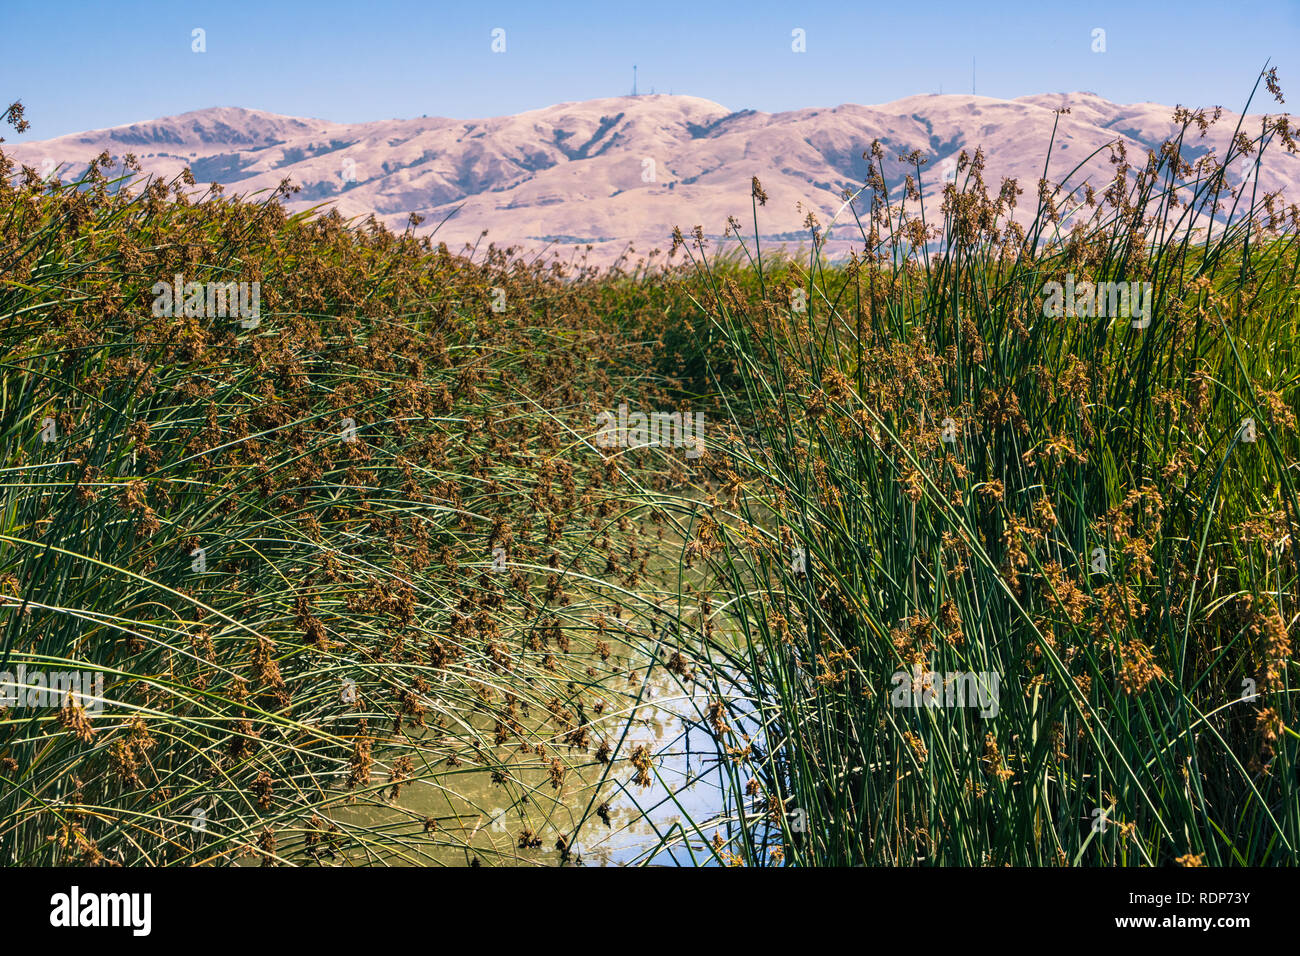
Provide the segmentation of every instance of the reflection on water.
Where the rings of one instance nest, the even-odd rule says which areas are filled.
[[[418,865],[710,865],[715,859],[706,842],[714,836],[709,824],[725,815],[729,787],[708,720],[712,681],[702,680],[695,664],[686,666],[675,645],[654,640],[618,644],[609,663],[614,674],[598,684],[604,707],[599,715],[577,708],[591,735],[589,753],[565,745],[532,708],[529,744],[502,747],[488,759],[443,767],[428,779],[412,781],[385,805],[353,805],[337,813],[338,819],[401,838],[408,852],[374,859],[359,852],[352,862]],[[609,760],[601,760],[601,743],[609,746]],[[506,775],[485,770],[509,765]]]

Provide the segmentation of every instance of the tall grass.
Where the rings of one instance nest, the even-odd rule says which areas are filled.
[[[92,670],[107,675],[102,709],[75,700],[0,710],[0,857],[6,864],[475,863],[541,847],[559,860],[601,806],[560,813],[574,769],[603,779],[630,756],[614,746],[640,691],[609,647],[644,630],[653,610],[635,596],[646,580],[646,555],[663,534],[663,514],[620,504],[631,484],[675,481],[665,460],[644,455],[609,461],[589,443],[595,412],[624,400],[663,403],[653,344],[664,315],[654,283],[604,282],[489,249],[474,262],[415,236],[312,214],[287,216],[275,195],[243,201],[180,181],[106,180],[107,155],[71,184],[18,181],[0,156],[0,486],[0,673]],[[261,324],[249,329],[233,318],[154,315],[152,285],[181,273],[187,282],[260,281]],[[408,809],[402,794],[424,786],[447,795],[447,814],[429,819]],[[508,848],[487,830],[491,819],[508,820]]]
[[[733,482],[714,502],[707,549],[746,647],[739,663],[752,687],[720,730],[724,745],[749,748],[731,764],[732,790],[745,796],[727,820],[722,852],[744,862],[808,865],[1250,865],[1295,863],[1300,842],[1300,789],[1291,636],[1296,625],[1297,419],[1300,330],[1296,208],[1227,178],[1229,165],[1295,146],[1284,120],[1235,135],[1229,154],[1189,162],[1206,114],[1182,111],[1169,144],[1134,167],[1117,151],[1113,183],[1040,185],[1031,214],[1013,217],[1017,187],[985,188],[980,156],[962,156],[957,182],[945,187],[942,224],[925,223],[911,196],[889,196],[884,151],[874,148],[860,226],[866,252],[847,265],[768,263],[755,242],[745,245],[751,273],[715,269],[699,243],[693,245],[709,332],[725,355],[710,367],[731,422]],[[1115,316],[1045,317],[1046,282],[1151,282],[1154,303],[1148,326]],[[945,705],[946,675],[976,673],[999,680],[997,708]],[[904,673],[920,682],[918,700],[895,694]],[[924,182],[924,166],[912,156],[907,173]],[[764,194],[755,180],[755,232]]]
[[[566,862],[624,799],[653,834],[637,861],[819,865],[1117,865],[1294,863],[1300,830],[1290,634],[1296,623],[1298,214],[1225,170],[1294,143],[1284,122],[1238,133],[1227,155],[1189,161],[1208,115],[1183,111],[1170,144],[1135,167],[1117,150],[1113,183],[986,189],[981,156],[964,157],[937,222],[890,190],[881,148],[857,201],[864,252],[845,265],[825,261],[815,221],[808,264],[747,242],[723,258],[692,245],[693,272],[624,263],[609,272],[528,260],[496,247],[471,255],[332,215],[286,215],[279,198],[226,199],[217,188],[106,177],[107,155],[71,184],[47,183],[0,160],[0,672],[102,671],[107,705],[0,709],[0,859],[9,864],[296,864]],[[624,402],[645,409],[691,408],[709,417],[707,456],[593,444],[595,416]],[[152,285],[181,273],[187,281],[260,281],[262,322],[151,314]],[[1045,316],[1046,285],[1078,281],[1151,283],[1151,319]],[[645,740],[642,715],[662,684],[684,718],[677,740]],[[946,701],[948,675],[971,675],[990,699]],[[919,682],[917,701],[897,697],[902,675]],[[925,165],[909,156],[903,172],[921,183]],[[662,756],[691,748],[684,773]],[[755,233],[765,194],[754,180]]]

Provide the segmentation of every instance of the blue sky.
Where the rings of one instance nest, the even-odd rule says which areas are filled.
[[[586,3],[409,2],[405,0],[314,0],[310,2],[209,2],[0,0],[0,100],[23,100],[33,127],[25,136],[4,133],[13,142],[155,118],[209,106],[240,106],[346,122],[426,115],[481,118],[629,91],[635,62],[641,90],[695,94],[734,109],[778,110],[845,103],[880,103],[915,93],[970,92],[973,56],[977,93],[1002,97],[1086,89],[1119,102],[1150,101],[1239,108],[1264,61],[1271,59],[1291,96],[1287,109],[1300,102],[1300,0],[1034,2],[728,3],[622,0]],[[205,29],[207,53],[191,52],[192,29]],[[492,53],[492,30],[505,29],[505,53]],[[1093,29],[1105,29],[1106,52],[1093,53]],[[805,31],[806,53],[791,51],[794,29]]]

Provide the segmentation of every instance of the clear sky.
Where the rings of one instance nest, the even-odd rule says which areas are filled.
[[[1239,108],[1266,59],[1276,64],[1292,110],[1300,100],[1300,0],[1204,0],[1060,3],[1055,0],[933,0],[929,2],[742,2],[603,0],[599,2],[420,2],[416,0],[223,0],[0,0],[0,101],[23,100],[33,127],[25,136],[3,133],[12,142],[150,119],[210,106],[240,106],[346,122],[419,116],[482,117],[629,92],[636,63],[640,90],[694,94],[730,107],[769,111],[846,103],[880,103],[916,93],[971,91],[973,57],[977,93],[1001,97],[1087,89],[1112,100]],[[206,33],[206,53],[192,52],[193,29]],[[492,30],[504,29],[505,53],[492,52]],[[1095,29],[1105,30],[1105,52],[1093,52]],[[804,31],[806,52],[793,52],[795,29]]]

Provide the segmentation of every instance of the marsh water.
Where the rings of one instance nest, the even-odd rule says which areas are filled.
[[[684,539],[669,537],[635,601],[645,611],[636,626],[618,620],[607,636],[612,654],[586,685],[607,705],[596,713],[577,705],[581,723],[590,729],[591,748],[567,748],[541,714],[524,715],[527,742],[542,751],[529,755],[527,746],[497,747],[498,753],[445,765],[406,785],[394,800],[343,805],[335,817],[356,827],[400,837],[406,853],[370,858],[361,850],[350,862],[404,865],[710,865],[717,857],[706,844],[719,830],[726,837],[737,797],[733,768],[722,755],[709,716],[712,701],[725,696],[733,715],[750,713],[740,679],[719,663],[715,650],[740,639],[727,613],[710,614],[710,652],[702,646],[704,630],[696,612],[684,610],[686,592],[702,593],[703,576],[686,585],[678,559]],[[485,712],[457,716],[489,738],[495,719]],[[601,741],[611,748],[608,762],[601,760],[596,750]],[[556,758],[565,766],[561,780],[549,771]],[[507,763],[505,780],[491,771]],[[429,743],[436,751],[438,741],[430,731]],[[582,615],[589,623],[596,611]]]
[[[411,852],[406,858],[385,856],[385,863],[420,865],[558,865],[707,865],[713,857],[705,844],[725,816],[730,796],[712,732],[705,721],[713,682],[687,680],[663,666],[644,667],[651,654],[663,665],[665,649],[623,647],[615,662],[637,676],[624,687],[627,705],[590,720],[594,738],[620,742],[609,764],[578,754],[568,755],[566,775],[556,788],[544,763],[512,769],[509,783],[495,782],[482,767],[450,768],[433,779],[413,782],[388,806],[356,806],[339,815],[356,824],[403,834]],[[641,744],[649,754],[648,786],[634,782],[638,770],[629,756]],[[437,821],[432,836],[426,834],[426,821]],[[528,846],[520,846],[520,835],[529,830]],[[568,845],[561,851],[556,844],[562,836]]]

